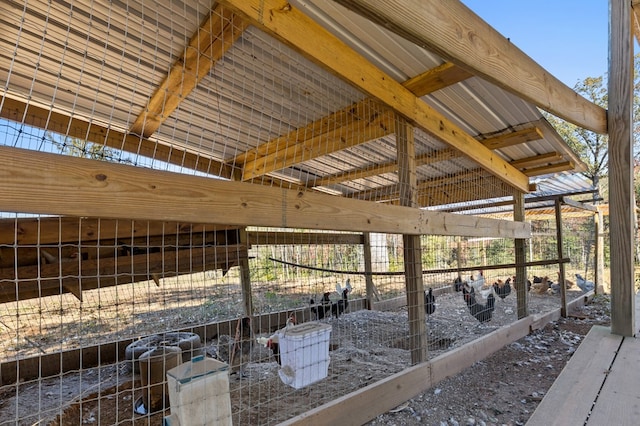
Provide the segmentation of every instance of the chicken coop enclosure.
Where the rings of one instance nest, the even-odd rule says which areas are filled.
[[[390,30],[352,11],[347,2],[211,1],[152,3],[141,0],[70,3],[58,0],[49,2],[0,1],[0,81],[0,178],[0,328],[6,337],[0,344],[0,424],[161,424],[180,415],[166,377],[174,377],[183,364],[215,360],[216,370],[199,375],[229,387],[212,402],[210,392],[195,393],[196,403],[228,407],[232,424],[303,424],[305,416],[340,415],[353,394],[373,398],[401,382],[410,390],[424,389],[586,300],[601,279],[598,209],[590,204],[596,190],[574,176],[585,167],[533,104],[489,80],[481,72],[450,62],[444,52]],[[412,395],[399,391],[374,408],[349,414],[361,424]],[[489,35],[495,33],[457,1],[454,9],[441,11],[450,18],[460,15]],[[583,112],[597,123],[600,111],[585,103]],[[215,421],[221,409],[207,411],[206,421]]]

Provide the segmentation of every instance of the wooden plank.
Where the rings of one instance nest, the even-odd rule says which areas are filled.
[[[363,234],[333,233],[303,232],[260,231],[248,231],[248,237],[249,245],[295,245],[314,244],[319,245],[328,244],[332,245],[336,244],[359,245],[363,244]]]
[[[419,97],[423,96],[472,77],[474,75],[450,62],[446,62],[436,67],[426,71],[404,82],[403,86]]]
[[[577,125],[602,134],[607,134],[607,111],[581,97],[538,64],[459,1],[425,0],[335,0],[340,4],[410,41],[425,48],[518,96],[557,116]]]
[[[73,138],[79,139],[153,159],[188,168],[204,173],[226,178],[230,178],[233,174],[233,167],[212,158],[207,158],[203,153],[197,154],[164,144],[160,141],[154,141],[121,131],[112,127],[108,128],[92,122],[91,123],[72,117],[60,112],[33,104],[28,104],[5,96],[0,111],[0,117],[20,123],[50,131]]]
[[[234,43],[248,26],[248,23],[217,4],[193,35],[185,49],[184,55],[174,63],[165,79],[149,100],[147,105],[130,128],[130,133],[141,135],[146,138],[150,137],[171,114],[209,72],[212,67]]]
[[[166,249],[162,252],[77,261],[19,267],[15,270],[13,267],[0,269],[0,303],[10,302],[71,292],[76,295],[83,291],[126,283],[149,280],[156,273],[159,279],[164,276],[172,276],[214,269],[227,269],[238,264],[239,259],[247,257],[246,247],[241,245],[202,247],[193,247],[181,250]]]
[[[609,162],[610,250],[617,255],[611,257],[611,324],[613,333],[629,336],[635,336],[635,291],[634,254],[635,216],[634,163],[632,106],[634,95],[633,78],[634,72],[633,41],[631,31],[631,6],[629,2],[610,1],[610,18],[608,94],[609,134],[608,154]]]
[[[278,0],[221,0],[222,4],[231,8],[237,13],[250,20],[253,25],[282,41],[313,61],[334,73],[400,113],[417,126],[458,150],[462,152],[490,173],[498,177],[506,183],[525,192],[529,192],[529,179],[519,171],[511,166],[499,155],[486,148],[465,131],[392,78],[380,70],[351,48],[289,3]]]
[[[186,223],[167,221],[140,221],[121,219],[103,219],[83,217],[42,217],[39,218],[0,219],[0,244],[21,246],[38,244],[42,245],[72,242],[78,243],[101,240],[101,241],[121,239],[130,244],[133,237],[137,241],[146,237],[159,236],[171,238],[175,241],[176,235],[185,234],[198,238],[198,235],[206,234],[210,236],[214,235],[218,243],[226,242],[225,234],[234,234],[238,227],[225,225]]]
[[[534,412],[527,423],[528,426],[583,426],[588,416],[592,406],[607,376],[609,370],[622,341],[622,337],[613,335],[608,327],[598,326],[593,326]],[[605,422],[599,424],[617,424],[615,423]]]
[[[632,426],[637,425],[640,418],[640,394],[637,387],[640,382],[640,340],[630,337],[625,337],[612,366],[609,371],[605,382],[588,419],[587,426],[609,425]]]
[[[530,168],[524,171],[524,174],[530,177],[533,177],[547,174],[556,173],[573,170],[575,168],[575,164],[571,161],[566,161],[562,162],[548,165]]]
[[[519,319],[523,318],[529,315],[529,305],[528,301],[529,293],[527,286],[527,276],[528,278],[527,268],[525,264],[526,260],[526,240],[517,238],[514,242],[514,260],[517,265],[515,269],[515,275],[514,286],[516,291],[517,305],[517,315]],[[524,194],[520,192],[516,192],[513,196],[514,205],[513,206],[513,220],[519,222],[525,222],[525,203]],[[562,260],[562,257],[557,258]]]
[[[220,180],[140,168],[124,165],[5,147],[0,147],[0,161],[4,165],[0,170],[0,211],[116,218],[139,220],[209,223],[244,226],[269,226],[289,228],[322,229],[341,231],[446,235],[487,236],[510,238],[529,238],[531,233],[529,224],[427,211],[404,207],[390,206],[315,193],[265,187],[247,183]]]

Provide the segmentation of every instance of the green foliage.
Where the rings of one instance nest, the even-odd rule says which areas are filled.
[[[550,114],[545,113],[546,118],[555,128],[560,135],[579,156],[586,166],[586,170],[582,173],[592,181],[595,186],[599,187],[601,194],[608,199],[608,192],[605,185],[608,172],[608,136],[595,133],[566,122]],[[574,86],[574,91],[603,108],[608,109],[608,91],[607,82],[604,77],[588,77]],[[634,67],[634,87],[633,112],[634,130],[633,134],[634,151],[637,158],[640,154],[640,54],[635,56]],[[640,194],[640,188],[636,182],[636,194]]]
[[[63,154],[72,156],[110,162],[126,163],[133,164],[132,160],[123,157],[119,155],[120,151],[105,146],[80,139],[66,136],[59,139],[52,132],[46,132],[47,139]]]

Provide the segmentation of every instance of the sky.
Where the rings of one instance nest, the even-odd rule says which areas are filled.
[[[516,0],[461,0],[464,4],[544,68],[568,86],[572,88],[579,82],[588,77],[606,76],[608,69],[608,0],[538,0],[534,1]]]

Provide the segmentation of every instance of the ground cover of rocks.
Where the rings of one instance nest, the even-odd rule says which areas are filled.
[[[587,333],[593,325],[610,325],[610,301],[607,295],[596,297],[581,309],[571,312],[569,318],[562,318],[501,349],[489,357],[466,369],[457,375],[444,380],[432,388],[371,421],[369,425],[401,426],[416,425],[454,426],[491,425],[524,425]]]

